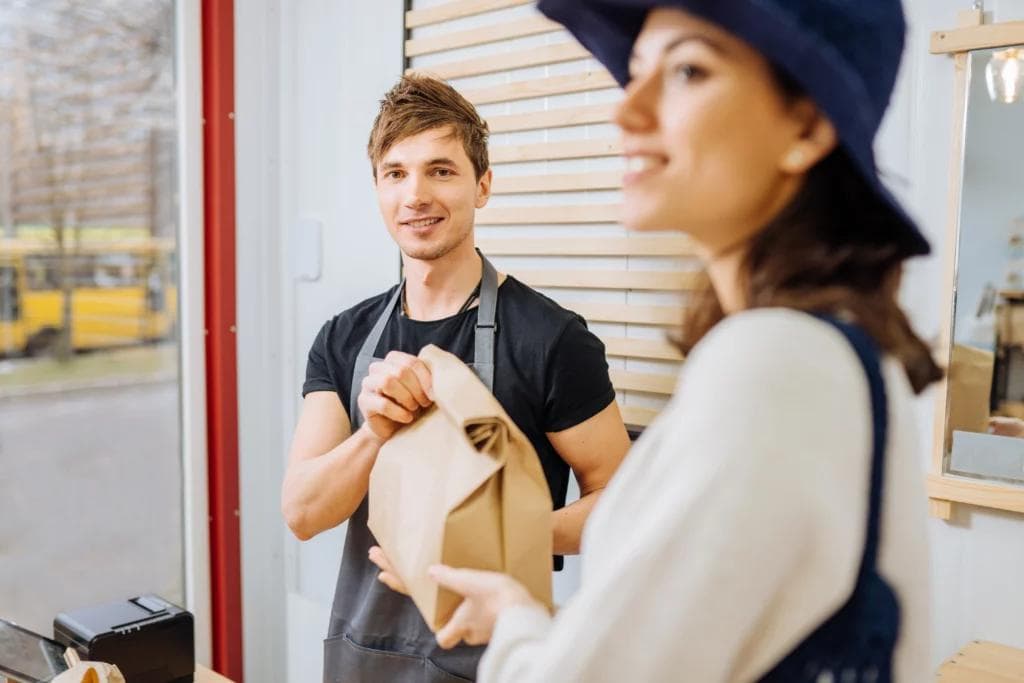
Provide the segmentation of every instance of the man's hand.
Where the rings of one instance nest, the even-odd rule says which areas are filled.
[[[405,595],[409,594],[408,590],[404,583],[395,571],[383,551],[379,546],[372,546],[369,551],[369,558],[380,570],[378,577],[379,581],[398,593]]]
[[[370,364],[368,374],[363,380],[357,401],[368,428],[382,441],[389,439],[399,428],[412,422],[421,411],[433,404],[433,398],[430,371],[420,359],[409,354],[392,351],[382,360]]]

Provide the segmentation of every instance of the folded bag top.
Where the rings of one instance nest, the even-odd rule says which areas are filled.
[[[382,447],[370,476],[368,525],[432,631],[444,626],[462,598],[438,586],[426,573],[433,564],[505,572],[522,582],[539,601],[551,606],[552,537],[550,492],[539,460],[530,442],[469,367],[455,356],[431,345],[421,350],[420,357],[431,371],[435,403],[417,421],[399,431]]]

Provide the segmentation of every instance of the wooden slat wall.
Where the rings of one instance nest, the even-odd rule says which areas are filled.
[[[491,202],[477,214],[477,244],[499,267],[584,316],[606,347],[612,379],[627,423],[641,427],[652,421],[674,389],[682,356],[666,337],[680,322],[688,291],[704,284],[690,241],[681,235],[629,233],[619,223],[622,160],[619,136],[611,122],[619,92],[611,76],[566,32],[540,15],[529,0],[415,0],[406,15],[408,68],[446,78],[481,110],[492,132],[490,155],[495,175]]]

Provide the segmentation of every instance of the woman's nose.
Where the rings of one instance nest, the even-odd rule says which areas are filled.
[[[635,77],[627,84],[623,98],[616,107],[613,116],[613,120],[623,131],[630,132],[646,131],[654,127],[656,119],[655,115],[657,94],[655,84],[656,78],[654,73]]]

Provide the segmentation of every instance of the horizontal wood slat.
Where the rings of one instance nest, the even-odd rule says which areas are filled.
[[[620,410],[624,423],[631,426],[646,427],[656,418],[660,411],[652,409],[633,406],[625,406],[620,404]]]
[[[405,42],[405,54],[407,58],[449,50],[461,48],[562,30],[561,25],[542,16],[538,16],[512,21],[508,21],[466,30],[452,32],[428,38],[410,39]]]
[[[591,158],[622,155],[623,150],[621,140],[579,140],[574,141],[497,146],[491,148],[489,155],[491,163],[513,163],[542,160],[571,159]]]
[[[489,129],[492,133],[523,131],[550,128],[556,128],[588,124],[607,123],[611,122],[614,111],[614,104],[596,104],[569,108],[563,108],[518,114],[498,115],[487,118]]]
[[[623,171],[591,172],[585,173],[515,176],[496,174],[492,186],[492,195],[543,192],[561,192],[616,189],[622,188]]]
[[[606,347],[607,355],[616,357],[639,358],[657,360],[680,361],[684,359],[682,352],[675,346],[666,340],[654,340],[606,337],[601,339]]]
[[[614,369],[610,369],[609,373],[613,386],[618,390],[638,391],[648,393],[671,395],[674,390],[677,380],[677,376],[649,373],[638,373]]]
[[[456,79],[536,66],[562,63],[590,57],[590,53],[576,42],[566,42],[536,48],[491,56],[485,59],[459,60],[419,68],[415,67],[407,69],[407,73],[412,72],[428,73],[442,79]]]
[[[672,237],[612,237],[558,238],[480,238],[476,240],[477,245],[485,254],[498,256],[515,255],[597,256],[688,256],[694,254],[692,242],[684,236]]]
[[[592,91],[617,87],[617,83],[608,72],[602,69],[575,74],[517,81],[502,85],[466,91],[462,93],[472,104],[479,105],[564,94]]]
[[[683,315],[683,308],[674,306],[660,306],[560,301],[562,306],[579,314],[589,321],[678,327],[681,323]]]
[[[596,204],[590,205],[535,207],[498,207],[481,209],[476,212],[476,225],[567,224],[598,223],[618,223],[620,208],[618,204]]]
[[[704,282],[704,273],[669,271],[580,270],[514,270],[512,274],[518,279],[533,287],[600,289],[651,290],[656,291],[677,291],[694,289]]]
[[[423,9],[407,11],[405,15],[405,26],[410,29],[476,15],[492,11],[521,5],[530,4],[536,0],[454,0],[437,6]]]

